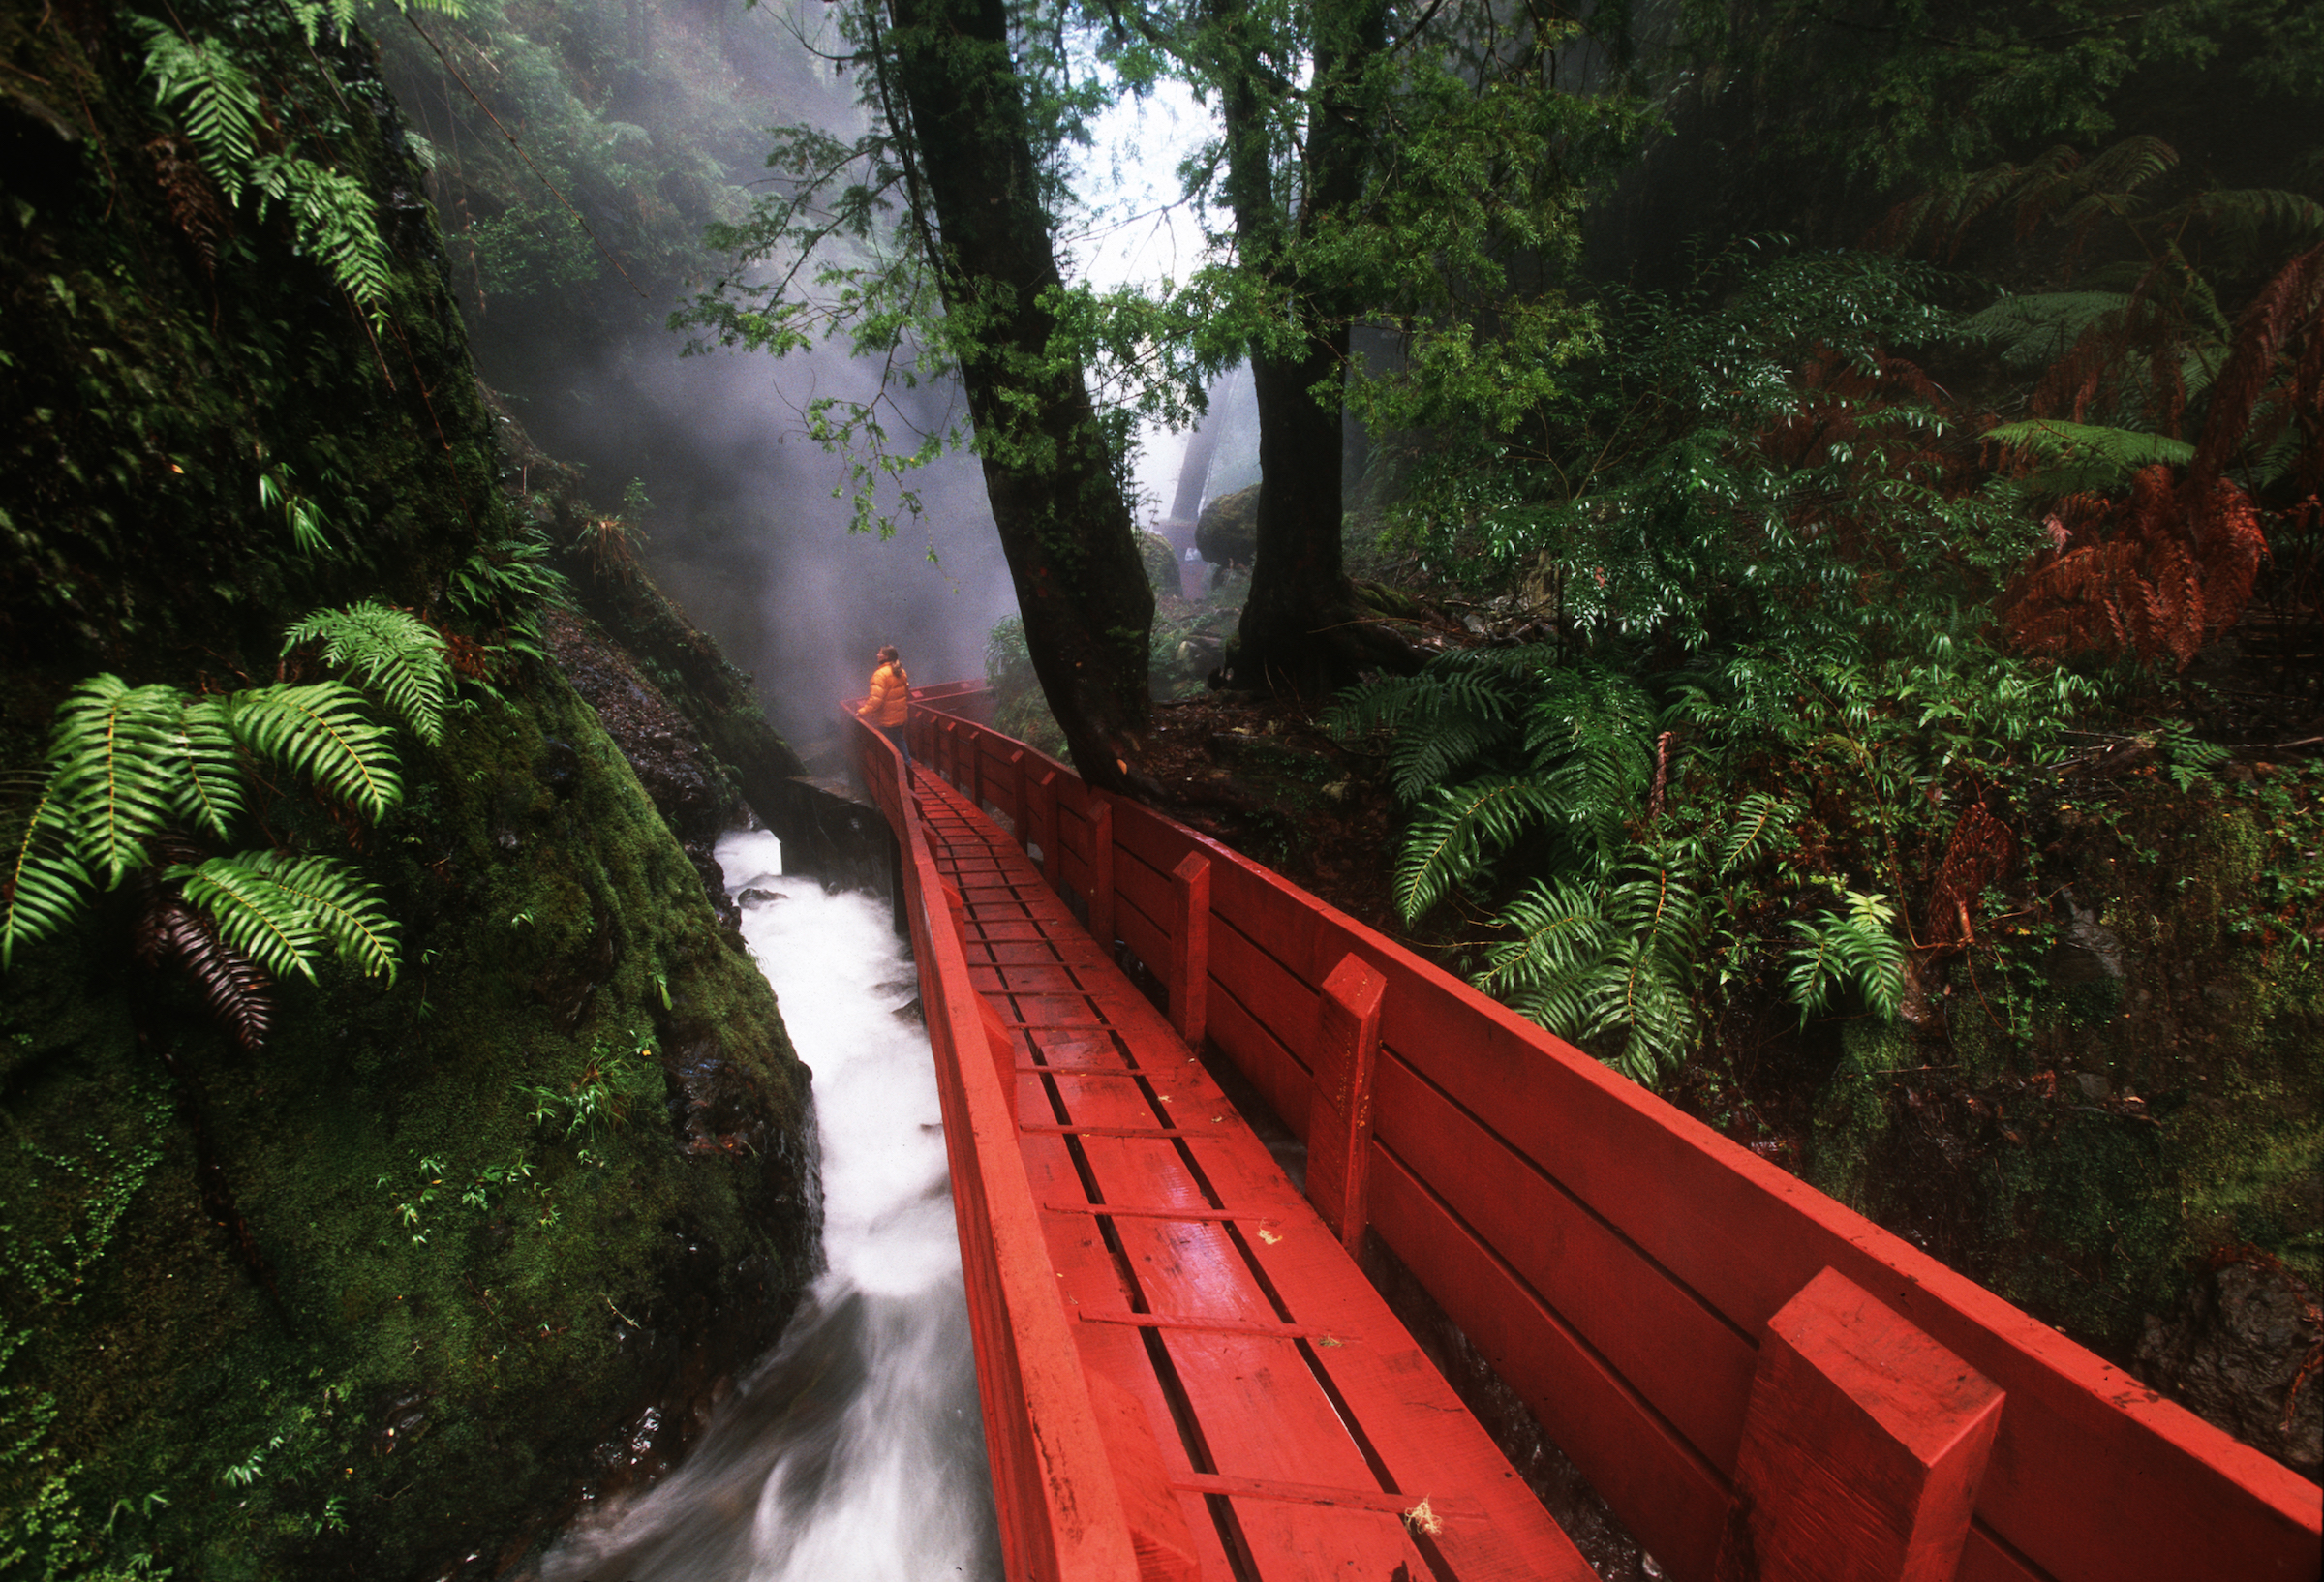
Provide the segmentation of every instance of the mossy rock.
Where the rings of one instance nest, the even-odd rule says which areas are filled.
[[[1256,516],[1260,485],[1253,486],[1213,500],[1204,506],[1198,521],[1196,540],[1198,551],[1206,562],[1217,565],[1251,566],[1256,557]]]

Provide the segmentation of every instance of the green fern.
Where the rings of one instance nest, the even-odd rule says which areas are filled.
[[[83,895],[95,885],[92,874],[70,844],[53,792],[44,792],[28,816],[23,832],[12,845],[5,897],[0,897],[0,969],[10,965],[16,943],[44,938],[60,930],[80,907]]]
[[[1618,1040],[1609,1062],[1635,1080],[1649,1084],[1682,1061],[1695,1037],[1694,965],[1702,931],[1699,897],[1684,876],[1644,849],[1634,849],[1621,867],[1602,879],[1537,881],[1502,913],[1499,922],[1517,930],[1515,938],[1492,946],[1475,982],[1523,1015],[1578,1045]]]
[[[154,850],[181,847],[187,831],[224,840],[246,807],[245,754],[271,762],[319,784],[376,820],[397,806],[402,790],[388,731],[364,717],[362,697],[339,682],[271,685],[223,697],[194,698],[166,685],[133,686],[107,673],[76,685],[60,707],[48,750],[49,775],[8,848],[5,893],[0,893],[0,968],[12,963],[15,946],[52,935],[65,927],[92,891],[116,889],[130,873],[152,866]],[[395,972],[393,926],[368,883],[331,859],[258,851],[170,867],[155,905],[168,907],[171,884],[214,921],[223,943],[272,972],[307,975],[326,947],[369,974]],[[290,645],[321,637],[340,661],[363,672],[414,718],[414,729],[438,730],[448,679],[437,635],[400,613],[373,604],[311,617],[291,629]]]
[[[548,561],[553,547],[537,530],[530,530],[482,545],[447,576],[446,603],[455,614],[497,623],[503,630],[502,647],[524,657],[541,661],[546,655],[537,619],[541,607],[570,603],[572,586]]]
[[[244,785],[237,746],[227,705],[219,698],[182,699],[168,761],[175,780],[174,807],[179,816],[199,831],[221,839],[229,838],[229,827],[242,811]]]
[[[287,630],[283,649],[286,654],[304,643],[321,640],[325,663],[352,673],[398,713],[421,740],[433,746],[442,743],[443,714],[454,685],[443,637],[414,614],[368,600],[339,610],[316,612]]]
[[[2157,464],[2184,466],[2193,461],[2195,445],[2158,433],[2044,418],[1995,426],[1983,436],[1988,441],[2034,454],[2051,463],[2034,481],[2035,492],[2046,495],[2105,491],[2122,487],[2140,470]]]
[[[176,730],[182,721],[181,694],[167,685],[133,687],[107,672],[76,685],[60,708],[49,749],[50,762],[57,766],[48,787],[62,820],[72,832],[76,855],[111,888],[130,872],[146,865],[145,842],[164,827],[180,801],[169,768],[176,758]]]
[[[298,250],[321,263],[379,331],[383,330],[392,264],[371,196],[357,180],[295,155],[260,151],[267,125],[267,106],[251,73],[231,48],[215,38],[187,36],[152,18],[134,16],[130,20],[145,37],[145,75],[154,84],[156,105],[176,111],[199,150],[202,165],[231,206],[239,206],[245,194],[255,191],[261,222],[270,203],[279,203],[290,212]]]
[[[1896,909],[1884,895],[1847,891],[1844,912],[1827,914],[1822,925],[1804,921],[1796,925],[1803,941],[1791,952],[1786,987],[1789,997],[1800,1008],[1802,1023],[1826,1013],[1836,999],[1852,988],[1875,1014],[1893,1020],[1902,1006],[1908,957],[1906,946],[1895,935]]]
[[[376,330],[383,328],[393,263],[379,227],[373,198],[358,180],[301,158],[265,155],[251,167],[251,176],[260,195],[259,217],[263,222],[269,202],[280,202],[290,214],[300,252],[321,261],[337,283],[370,318]]]
[[[1736,814],[1720,846],[1716,872],[1722,879],[1747,867],[1763,849],[1789,829],[1799,816],[1798,806],[1770,793],[1760,792],[1749,795],[1737,806]]]
[[[388,731],[364,717],[361,695],[339,683],[324,682],[303,685],[281,685],[231,695],[229,715],[236,739],[248,749],[312,780],[377,821],[400,804],[402,791]]]
[[[1437,792],[1429,808],[1413,824],[1397,867],[1395,887],[1396,901],[1407,923],[1415,922],[1453,889],[1476,876],[1530,828],[1564,819],[1567,807],[1554,788],[1528,779],[1491,776]]]
[[[186,37],[161,21],[132,15],[130,23],[146,36],[145,75],[154,81],[156,104],[175,108],[201,154],[203,164],[230,205],[238,205],[260,153],[259,138],[264,124],[264,103],[254,80],[234,53],[214,39]]]
[[[215,919],[222,938],[276,977],[296,973],[314,981],[313,964],[327,946],[368,976],[385,974],[391,982],[396,968],[393,927],[376,891],[362,877],[329,857],[260,852],[211,858],[199,866],[179,865],[164,876],[181,884],[185,899]]]

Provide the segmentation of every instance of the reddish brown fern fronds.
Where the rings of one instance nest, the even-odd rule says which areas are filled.
[[[1928,906],[1923,946],[1955,950],[1974,942],[1973,909],[1984,890],[2005,875],[2017,861],[2017,842],[2010,830],[1979,803],[1972,806],[1957,823],[1939,870]]]
[[[2196,478],[2219,477],[2250,435],[2255,413],[2265,400],[2272,411],[2277,433],[2284,422],[2299,422],[2307,438],[2299,472],[2312,477],[2320,440],[2319,407],[2324,404],[2324,244],[2295,257],[2272,278],[2239,317],[2226,362],[2214,388],[2210,411],[2192,466]],[[2273,389],[2282,355],[2305,336],[2305,353],[2294,362],[2289,380]]]
[[[262,968],[219,936],[211,921],[174,896],[157,894],[137,924],[135,946],[140,961],[157,970],[173,965],[182,969],[199,992],[212,1017],[246,1051],[260,1049],[271,1024],[271,981]]]
[[[2116,502],[2072,496],[2050,519],[2055,544],[2010,591],[2000,616],[2016,646],[2032,652],[2057,654],[2133,654],[2148,660],[2170,654],[2182,669],[2202,646],[2241,617],[2266,548],[2256,506],[2245,490],[2225,480],[2174,482],[2168,467],[2155,465],[2136,473],[2129,498]]]
[[[206,276],[215,278],[219,249],[232,233],[231,214],[192,150],[176,135],[165,135],[144,145],[154,165],[157,181],[170,215],[193,249]]]

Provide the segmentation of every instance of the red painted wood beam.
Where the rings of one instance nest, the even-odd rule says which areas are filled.
[[[1308,1115],[1306,1195],[1352,1256],[1360,1249],[1367,1223],[1367,1189],[1372,1092],[1386,979],[1354,956],[1344,956],[1327,979],[1317,1004],[1317,1028],[1312,1047],[1314,1082]]]
[[[1990,1380],[1828,1265],[1771,1319],[1759,1353],[1735,1476],[1735,1495],[1716,1569],[1717,1582],[1950,1582],[1960,1565],[2005,1395]]]

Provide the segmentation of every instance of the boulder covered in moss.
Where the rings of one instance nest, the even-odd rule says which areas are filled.
[[[1255,485],[1211,501],[1204,506],[1197,525],[1196,545],[1204,560],[1213,565],[1250,567],[1256,557],[1256,514],[1260,485]]]

